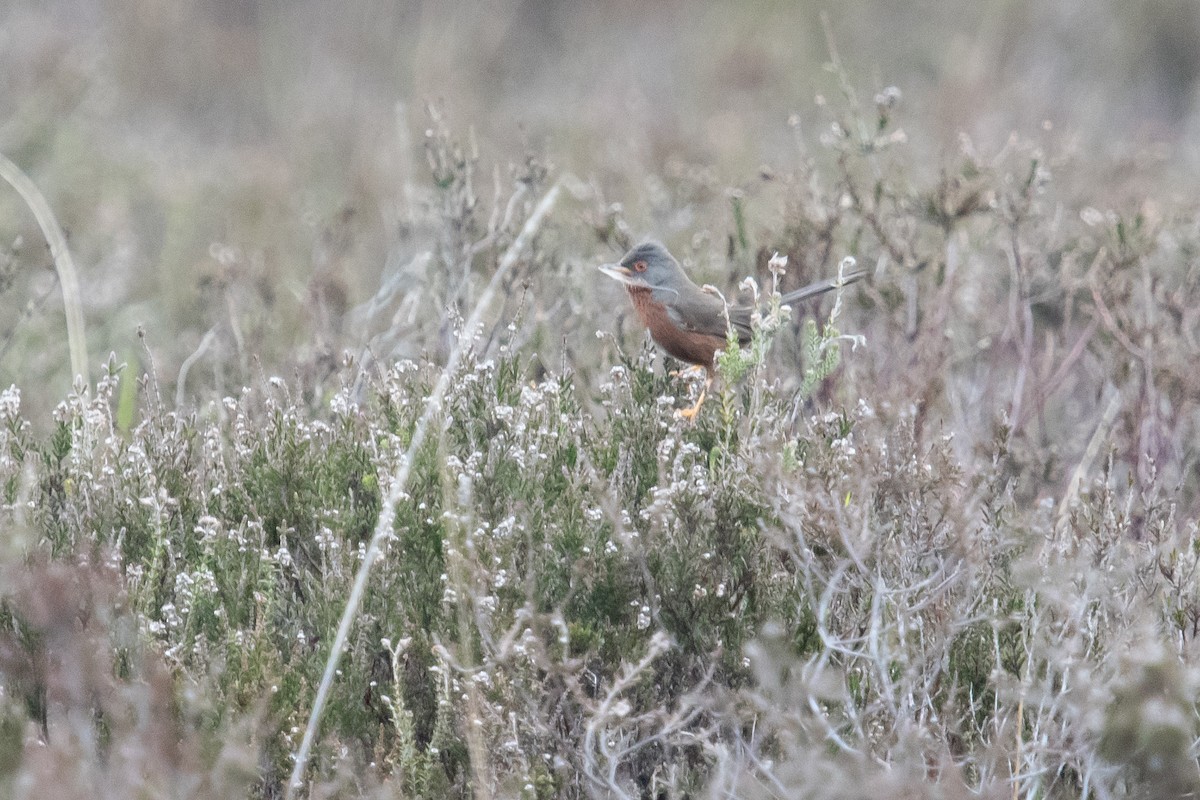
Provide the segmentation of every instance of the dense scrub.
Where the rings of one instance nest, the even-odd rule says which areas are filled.
[[[365,346],[335,357],[298,356],[289,378],[237,373],[246,387],[223,398],[177,403],[152,369],[153,330],[140,369],[111,360],[95,386],[78,385],[44,425],[23,415],[18,387],[0,395],[0,519],[5,530],[0,615],[0,780],[15,797],[173,792],[185,796],[281,796],[350,587],[450,347],[468,348],[414,462],[340,664],[308,777],[310,796],[497,797],[1185,797],[1197,790],[1194,638],[1200,624],[1197,429],[1200,418],[1196,209],[1145,198],[1108,211],[1075,161],[1020,139],[986,158],[965,145],[928,179],[913,174],[888,92],[864,111],[850,95],[815,156],[730,194],[699,168],[646,179],[656,188],[639,218],[578,181],[528,158],[488,203],[476,194],[473,157],[437,118],[430,134],[421,251],[392,261],[391,283],[357,312]],[[673,414],[696,387],[655,361],[614,290],[590,269],[676,210],[693,220],[691,238],[669,226],[659,232],[704,282],[755,277],[764,306],[763,350],[723,365],[724,379],[694,425]],[[554,182],[570,191],[530,242],[483,330],[463,331],[462,319],[537,202]],[[780,289],[832,272],[850,255],[873,276],[830,306],[783,311],[771,304],[771,254],[789,256]]]

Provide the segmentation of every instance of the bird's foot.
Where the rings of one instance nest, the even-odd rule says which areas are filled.
[[[695,418],[698,414],[703,401],[703,394],[697,403],[690,407],[685,409],[676,409],[675,414],[677,418],[683,419],[689,422],[694,422]]]
[[[708,389],[712,381],[711,376],[706,382],[701,391],[700,395],[694,405],[686,409],[677,409],[675,412],[676,417],[684,419],[692,423],[698,414],[706,398]]]

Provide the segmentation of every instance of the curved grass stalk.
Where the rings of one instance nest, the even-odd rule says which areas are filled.
[[[84,323],[78,276],[68,248],[65,236],[44,196],[30,178],[12,161],[0,153],[0,174],[18,193],[33,213],[48,243],[62,291],[65,313],[69,354],[73,376],[82,376],[85,382],[89,382],[88,361]]]

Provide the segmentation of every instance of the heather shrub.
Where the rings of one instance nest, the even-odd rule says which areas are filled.
[[[300,791],[310,797],[1186,797],[1195,794],[1197,563],[1195,254],[1200,244],[1194,206],[1131,201],[1112,211],[1072,155],[1021,137],[986,155],[967,140],[932,171],[913,163],[892,92],[865,106],[844,83],[816,152],[750,190],[716,193],[701,165],[640,177],[654,201],[687,216],[691,237],[668,225],[663,237],[700,280],[761,307],[751,347],[721,356],[712,395],[694,423],[675,414],[700,387],[650,350],[617,292],[592,271],[660,216],[655,208],[640,218],[528,153],[480,199],[475,147],[434,109],[411,239],[394,250],[379,290],[338,324],[314,321],[331,352],[297,355],[285,370],[225,361],[238,389],[212,393],[154,369],[155,330],[136,359],[108,358],[96,383],[78,382],[46,420],[24,411],[19,387],[0,394],[0,566],[0,787],[13,796],[176,792],[188,797],[283,796],[351,590],[382,518],[381,548],[341,652]],[[782,309],[779,294],[849,263],[868,268],[870,279],[821,305]],[[464,323],[497,274],[497,297],[480,327]]]

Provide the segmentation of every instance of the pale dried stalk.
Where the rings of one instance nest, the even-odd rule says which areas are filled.
[[[8,158],[0,153],[0,174],[18,193],[34,215],[48,243],[63,295],[69,352],[73,376],[81,376],[86,384],[89,380],[85,330],[78,276],[66,242],[65,236],[44,196],[30,178]]]
[[[440,412],[444,397],[485,311],[491,303],[506,274],[513,266],[556,202],[561,190],[561,183],[555,183],[540,201],[516,238],[502,256],[495,272],[463,328],[464,333],[455,346],[439,380],[426,402],[425,409],[415,426],[409,446],[397,468],[385,497],[375,529],[349,595],[326,665],[286,790],[285,797],[289,800],[294,797],[306,767],[315,735],[349,632],[361,603],[370,569],[381,551],[383,542],[392,534],[396,507],[404,490],[417,454],[425,439],[429,424]]]

